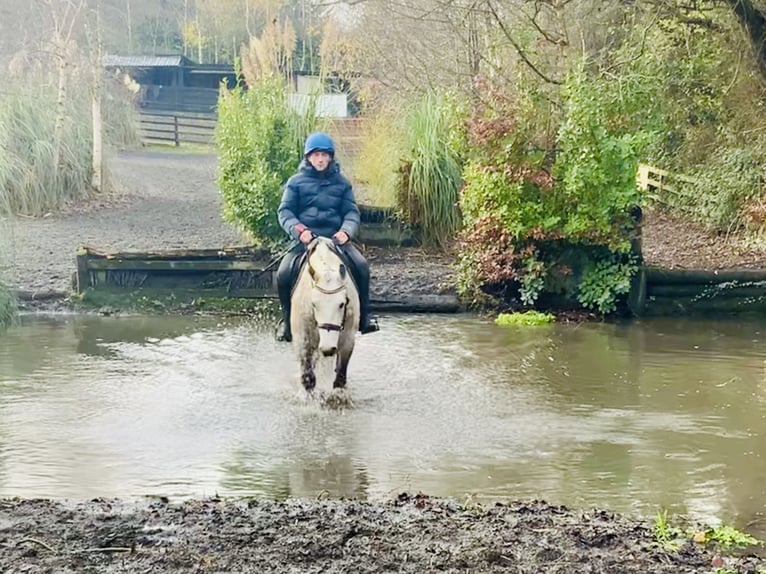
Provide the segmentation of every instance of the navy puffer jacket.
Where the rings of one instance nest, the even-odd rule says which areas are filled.
[[[331,162],[327,169],[319,172],[304,159],[301,163],[298,173],[294,175],[287,181],[278,210],[279,225],[294,239],[298,239],[300,234],[296,229],[296,225],[301,224],[316,234],[325,237],[330,237],[341,229],[353,238],[357,233],[360,223],[360,213],[354,197],[351,184],[340,172],[339,166],[335,161]]]

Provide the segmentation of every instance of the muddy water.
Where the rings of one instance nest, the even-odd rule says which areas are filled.
[[[501,328],[471,316],[389,316],[378,334],[361,337],[349,373],[352,408],[333,409],[305,400],[297,382],[297,366],[287,346],[273,342],[270,327],[256,321],[201,318],[27,318],[0,337],[0,496],[75,498],[154,495],[177,497],[214,495],[311,496],[387,498],[406,490],[478,501],[537,498],[578,507],[601,507],[651,517],[661,508],[713,522],[722,521],[766,533],[766,363],[766,321],[657,320],[619,324],[558,325],[532,328]],[[330,367],[320,373],[329,383]]]

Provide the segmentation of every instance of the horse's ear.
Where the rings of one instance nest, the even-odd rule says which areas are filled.
[[[346,278],[347,270],[346,265],[345,265],[341,263],[340,266],[340,270],[339,268],[341,278],[344,279]]]

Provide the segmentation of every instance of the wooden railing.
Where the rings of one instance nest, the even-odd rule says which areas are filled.
[[[140,117],[140,137],[144,143],[171,143],[177,147],[182,143],[190,143],[209,144],[213,143],[214,130],[217,122],[217,116],[208,114],[176,113],[153,113],[141,112]]]
[[[661,203],[665,201],[665,196],[667,193],[674,194],[679,194],[678,183],[696,184],[696,180],[690,177],[678,174],[674,174],[665,170],[645,164],[639,164],[636,180],[640,189],[651,194],[653,199]]]

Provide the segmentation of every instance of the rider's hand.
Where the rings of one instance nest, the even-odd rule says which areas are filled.
[[[338,245],[343,245],[349,241],[349,236],[346,232],[341,230],[341,231],[336,232],[333,236]]]
[[[299,238],[300,243],[308,244],[311,242],[314,236],[310,229],[305,229],[300,233]]]

